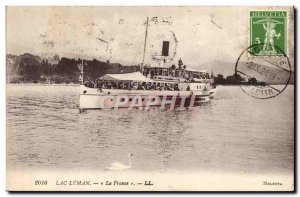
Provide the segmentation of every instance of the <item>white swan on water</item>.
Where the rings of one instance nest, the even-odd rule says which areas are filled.
[[[133,155],[134,154],[130,153],[128,154],[129,164],[130,165],[125,165],[121,163],[117,162],[113,163],[108,167],[104,168],[107,170],[115,170],[113,171],[119,170],[123,170],[130,169],[132,167],[131,164],[131,158]]]

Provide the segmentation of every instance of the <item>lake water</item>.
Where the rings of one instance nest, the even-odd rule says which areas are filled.
[[[293,173],[294,163],[294,86],[290,86],[281,94],[274,98],[264,100],[253,98],[247,95],[237,86],[218,86],[215,98],[208,104],[184,111],[177,112],[156,110],[152,111],[129,111],[125,110],[117,111],[90,111],[80,114],[78,109],[79,93],[79,86],[35,86],[7,85],[7,169],[68,169],[75,170],[92,169],[102,170],[111,163],[118,161],[124,163],[128,163],[127,154],[134,153],[132,160],[133,170],[149,171],[186,170],[205,170],[250,173]]]

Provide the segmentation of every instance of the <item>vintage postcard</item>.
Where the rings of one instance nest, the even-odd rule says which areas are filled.
[[[66,7],[6,6],[6,171],[8,191],[197,191],[295,191],[295,102],[294,25],[295,19],[293,6],[287,7],[129,7],[72,6]]]

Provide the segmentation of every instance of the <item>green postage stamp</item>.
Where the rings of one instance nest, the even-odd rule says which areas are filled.
[[[287,53],[287,11],[250,11],[250,46],[257,45],[257,46],[251,48],[250,55],[261,56],[282,56]]]

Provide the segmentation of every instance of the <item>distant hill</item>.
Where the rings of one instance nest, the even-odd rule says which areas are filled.
[[[213,62],[206,63],[199,66],[199,68],[201,68],[207,70],[208,72],[212,72],[213,70],[213,73],[216,77],[219,73],[220,74],[224,77],[224,83],[226,83],[225,78],[226,80],[226,76],[230,76],[234,75],[235,71],[235,66],[236,62],[231,63],[224,61],[225,62],[219,61],[211,61]],[[276,79],[274,80],[270,80],[272,79],[264,80],[267,79],[266,77],[261,79],[261,81],[265,82],[268,84],[285,84],[287,80],[287,73],[285,72],[280,72],[280,69],[277,69],[272,67],[266,66],[265,68],[274,72],[278,75]],[[293,59],[290,59],[291,67],[292,67],[291,76],[289,84],[294,84],[294,75],[295,77],[293,62],[294,64]],[[260,80],[260,77],[258,73],[257,73],[252,72],[251,75],[258,80]],[[239,65],[245,64],[245,62],[240,62]],[[244,77],[243,75],[240,76]]]
[[[19,56],[11,55],[7,55],[6,58],[6,74],[8,82],[12,80],[12,81],[18,78],[22,77],[28,79],[36,80],[40,77],[36,75],[38,75],[39,70],[39,66],[42,61],[42,60],[39,56],[35,56],[31,54],[27,53],[24,54]]]
[[[238,69],[243,72],[250,76],[255,78],[259,81],[264,82],[267,84],[271,84],[275,85],[286,84],[289,79],[289,84],[294,84],[294,74],[296,74],[292,71],[281,69],[274,66],[269,66],[266,64],[262,64],[258,63],[257,62],[255,66],[249,67],[249,64],[246,64],[246,62],[240,62],[239,65]],[[241,75],[244,77],[246,76]]]
[[[214,75],[221,74],[225,76],[229,76],[234,74],[235,72],[235,68],[236,62],[227,62],[225,58],[224,61],[213,61],[202,64],[196,67],[209,71],[207,72],[212,72],[213,70]],[[294,59],[292,58],[289,59],[291,66],[292,72],[291,81],[294,81]]]

